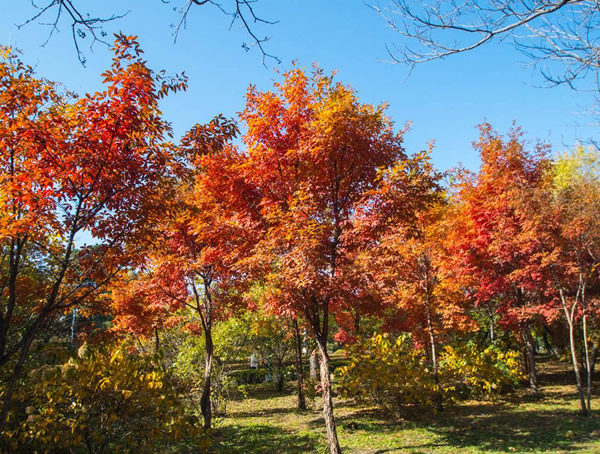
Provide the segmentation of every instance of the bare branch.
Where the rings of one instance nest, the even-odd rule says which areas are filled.
[[[470,51],[483,46],[494,40],[508,39],[536,65],[545,79],[552,85],[565,84],[575,89],[576,82],[587,78],[592,72],[596,81],[600,67],[600,0],[454,0],[448,1],[436,0],[432,3],[419,2],[411,0],[389,0],[384,7],[379,4],[369,6],[382,16],[390,28],[406,39],[399,45],[386,46],[391,62],[407,64],[411,69],[418,64]]]
[[[42,2],[35,0],[31,0],[31,4],[38,12],[25,22],[17,26],[19,29],[36,21],[47,15],[51,11],[55,10],[55,14],[51,22],[42,24],[50,27],[50,32],[47,38],[43,44],[44,47],[55,33],[59,31],[59,25],[63,16],[67,16],[74,44],[80,63],[85,66],[86,61],[83,53],[80,47],[80,42],[88,37],[91,37],[90,49],[92,49],[94,44],[98,42],[108,46],[109,44],[103,39],[108,35],[103,29],[103,25],[109,22],[125,17],[130,11],[120,14],[116,14],[106,17],[101,17],[91,16],[80,11],[74,3],[74,0],[46,0]]]
[[[122,18],[127,15],[129,11],[104,17],[90,15],[79,6],[79,0],[30,0],[32,5],[36,12],[25,22],[17,26],[19,29],[34,22],[50,27],[50,31],[42,46],[46,45],[62,23],[67,23],[70,28],[73,41],[79,61],[85,66],[86,59],[81,47],[82,41],[91,37],[90,50],[97,41],[108,46],[109,44],[104,40],[108,33],[103,29],[106,24]],[[257,23],[272,25],[278,22],[267,20],[257,15],[253,5],[259,0],[225,0],[231,2],[229,9],[214,0],[184,0],[183,5],[174,8],[181,15],[173,33],[176,42],[180,31],[186,27],[188,17],[194,6],[204,6],[211,5],[219,10],[224,14],[231,17],[230,28],[238,22],[250,37],[250,42],[241,45],[247,51],[256,46],[262,54],[262,64],[266,66],[266,61],[270,59],[279,64],[281,59],[265,51],[265,43],[271,39],[267,36],[261,39],[254,29]],[[164,4],[171,4],[174,0],[160,0]],[[50,22],[38,22],[48,16],[50,16]]]
[[[267,52],[264,46],[265,43],[270,40],[270,37],[259,38],[254,30],[254,24],[261,23],[271,25],[278,23],[278,21],[270,21],[257,16],[252,5],[258,0],[234,0],[233,8],[230,12],[220,4],[213,0],[187,0],[179,10],[181,16],[173,34],[176,40],[181,30],[186,28],[188,16],[190,13],[192,6],[201,6],[209,4],[217,8],[224,14],[231,17],[231,22],[229,28],[231,29],[235,23],[240,22],[243,27],[251,38],[251,44],[243,43],[242,48],[248,52],[252,47],[257,47],[261,53],[262,57],[262,65],[267,66],[266,61],[272,59],[278,64],[282,62],[278,57]],[[169,0],[161,0],[166,4]]]

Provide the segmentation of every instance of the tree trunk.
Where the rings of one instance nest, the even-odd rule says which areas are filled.
[[[546,351],[554,357],[557,358],[558,356],[557,352],[554,349],[551,344],[549,339],[548,338],[548,334],[551,332],[546,324],[544,324],[544,328],[542,337]]]
[[[10,407],[13,394],[16,388],[17,382],[20,375],[28,353],[30,345],[33,340],[33,334],[27,341],[22,348],[18,359],[11,375],[9,379],[7,389],[6,389],[0,413],[0,433],[4,433],[7,418]]]
[[[325,346],[319,340],[318,344],[320,356],[320,368],[321,384],[323,399],[323,414],[325,421],[327,433],[327,437],[330,454],[341,454],[341,451],[337,435],[336,427],[333,409],[333,403],[331,389],[329,366],[329,357]]]
[[[572,319],[568,318],[567,322],[569,327],[569,340],[572,359],[573,367],[576,379],[576,383],[579,397],[580,401],[582,414],[587,415],[588,413],[583,389],[579,365],[577,358],[574,330],[574,324]]]
[[[490,342],[494,343],[496,339],[495,324],[495,314],[492,306],[490,302],[488,301],[486,305],[487,307],[488,316],[489,320],[489,328]]]
[[[155,327],[154,329],[155,339],[155,354],[158,354],[160,347],[160,340],[158,328]]]
[[[433,375],[434,381],[438,388],[434,397],[436,405],[437,411],[443,411],[442,393],[440,388],[439,371],[438,364],[437,347],[437,343],[430,310],[429,301],[428,302],[429,297],[427,295],[426,299],[426,303],[427,321],[430,340],[430,344],[432,360]]]
[[[293,327],[295,339],[296,361],[297,385],[297,408],[300,410],[306,410],[306,403],[304,393],[304,375],[303,364],[302,341],[299,328],[297,318],[293,318]]]
[[[279,364],[277,368],[276,390],[281,393],[284,389],[284,379],[285,377],[284,368],[283,364]]]
[[[204,378],[205,381],[204,388],[201,400],[201,409],[204,420],[204,429],[211,429],[212,417],[211,388],[212,364],[213,366],[214,349],[211,329],[205,329],[205,354],[206,352]]]
[[[319,367],[317,354],[316,349],[313,349],[313,350],[310,357],[310,378],[315,381],[318,379],[318,369]]]
[[[567,299],[561,287],[559,285],[559,293],[563,309],[569,330],[569,342],[571,353],[573,369],[575,374],[577,389],[580,401],[582,414],[588,415],[585,397],[583,389],[579,364],[577,357],[575,338],[575,328],[574,323],[579,294],[572,306],[569,308],[567,303]]]
[[[360,336],[361,332],[360,331],[360,325],[361,317],[359,312],[357,311],[354,318],[354,334],[356,337]]]
[[[539,395],[539,386],[536,367],[535,357],[534,340],[530,328],[529,323],[525,323],[522,328],[522,336],[525,348],[527,368],[528,373],[529,377],[530,388],[532,395],[537,396]]]
[[[583,318],[583,337],[585,357],[586,373],[587,384],[586,388],[587,410],[587,414],[591,414],[591,398],[592,378],[592,374],[590,356],[588,344],[587,327],[587,314],[584,313]]]

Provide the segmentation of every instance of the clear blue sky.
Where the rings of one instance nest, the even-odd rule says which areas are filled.
[[[562,151],[582,139],[598,136],[597,127],[587,126],[594,120],[580,113],[592,102],[590,94],[574,92],[565,87],[537,89],[544,81],[533,69],[523,67],[524,57],[507,45],[494,45],[466,54],[420,66],[407,79],[407,68],[380,62],[386,55],[385,45],[401,38],[385,27],[385,23],[360,0],[259,0],[255,7],[260,17],[280,21],[275,25],[256,25],[255,30],[259,36],[271,35],[267,50],[282,59],[281,70],[290,69],[292,60],[308,68],[316,61],[325,70],[337,70],[339,80],[356,88],[362,101],[372,103],[389,102],[388,113],[400,127],[407,121],[412,122],[411,132],[406,136],[405,144],[409,153],[424,148],[430,139],[436,142],[434,160],[439,168],[446,169],[460,162],[474,170],[479,161],[470,143],[478,137],[475,125],[485,120],[504,133],[514,120],[526,130],[529,140],[541,139],[551,143],[555,151]],[[245,90],[250,83],[267,90],[276,78],[272,61],[268,70],[262,66],[258,50],[244,51],[240,45],[249,38],[237,24],[229,31],[229,19],[213,8],[203,7],[192,10],[187,26],[174,45],[171,26],[180,18],[173,8],[184,1],[174,0],[171,5],[164,5],[158,0],[105,0],[101,2],[79,1],[99,14],[130,12],[126,17],[106,26],[108,32],[120,31],[138,36],[151,68],[175,73],[185,70],[190,80],[189,91],[172,96],[163,103],[163,111],[178,136],[195,123],[207,121],[219,112],[231,117],[243,108]],[[7,2],[0,18],[0,43],[7,44],[9,40],[24,52],[24,60],[35,67],[39,75],[64,83],[67,88],[80,92],[100,89],[100,73],[109,66],[111,56],[106,47],[96,43],[93,53],[84,47],[88,63],[86,69],[79,64],[71,39],[69,24],[65,21],[45,47],[41,47],[50,29],[35,23],[19,29],[16,25],[24,22],[34,11],[28,0]],[[49,16],[37,22],[51,21]]]

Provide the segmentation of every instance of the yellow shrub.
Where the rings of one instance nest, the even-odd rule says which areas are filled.
[[[168,373],[164,371],[155,358],[130,353],[125,345],[118,345],[111,348],[80,348],[78,353],[62,364],[44,365],[32,371],[26,379],[27,384],[18,390],[15,400],[25,409],[24,414],[12,413],[11,429],[4,434],[3,442],[14,451],[33,452],[79,452],[78,448],[87,447],[88,452],[161,452],[160,444],[172,444],[183,439],[193,441],[196,447],[206,447],[207,439],[197,418],[187,413],[172,384]]]
[[[445,346],[442,350],[439,360],[439,383],[435,382],[430,362],[424,350],[416,348],[409,335],[401,335],[394,341],[386,334],[377,334],[370,338],[361,340],[348,349],[349,364],[337,369],[338,390],[345,398],[369,399],[381,406],[394,410],[406,405],[435,406],[437,397],[441,396],[442,400],[448,401],[473,395],[486,396],[502,392],[516,385],[522,378],[519,361],[519,353],[511,350],[503,350],[497,344],[480,349],[473,341],[456,347]]]

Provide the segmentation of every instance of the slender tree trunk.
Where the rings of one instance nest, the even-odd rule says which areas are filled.
[[[359,312],[357,311],[354,318],[354,334],[356,337],[360,336],[361,332],[360,331],[360,325],[361,317]]]
[[[591,398],[592,378],[592,374],[590,357],[588,345],[587,326],[587,314],[584,313],[583,318],[583,337],[585,356],[587,386],[586,387],[587,411],[588,414],[591,414]]]
[[[552,346],[549,339],[548,338],[548,334],[551,332],[546,324],[544,324],[544,328],[542,337],[544,344],[545,348],[549,354],[550,354],[555,357],[559,357],[558,356],[556,352]]]
[[[575,374],[577,389],[580,401],[582,414],[586,415],[588,414],[585,397],[583,389],[576,349],[575,338],[575,328],[574,324],[575,316],[575,312],[577,307],[577,303],[579,299],[579,292],[571,308],[568,307],[566,297],[560,285],[559,287],[559,293],[565,316],[569,330],[569,342],[571,353],[573,368]]]
[[[495,316],[493,308],[489,300],[486,304],[486,308],[488,313],[489,323],[489,328],[490,342],[493,342],[492,343],[496,340],[495,323]]]
[[[539,386],[536,367],[535,355],[534,340],[530,328],[529,323],[525,323],[522,328],[522,336],[524,344],[526,357],[527,369],[529,377],[530,388],[532,395],[537,396],[539,395]]]
[[[284,388],[284,379],[285,377],[284,366],[283,362],[278,362],[276,369],[277,378],[276,379],[276,390],[279,392],[283,392]]]
[[[76,227],[79,217],[82,202],[80,199],[74,218],[61,268],[48,296],[44,307],[33,323],[25,332],[22,336],[23,343],[19,350],[19,356],[12,373],[8,381],[8,386],[3,399],[2,408],[0,412],[0,434],[4,432],[10,404],[19,377],[29,352],[30,347],[35,337],[52,312],[54,308],[65,275],[70,263],[74,242],[75,235],[77,231]],[[2,348],[0,366],[6,364],[11,358],[12,354],[7,355],[5,351],[10,319],[13,308],[16,304],[16,280],[18,273],[19,259],[11,260],[11,275],[9,280],[15,279],[13,283],[9,282],[9,307],[6,314],[2,318],[2,323],[0,335],[0,348]]]
[[[316,349],[313,349],[313,350],[310,357],[310,378],[315,381],[318,379],[318,370],[319,366],[317,354]]]
[[[214,350],[211,328],[209,326],[205,331],[205,364],[204,379],[205,381],[203,393],[201,399],[201,409],[204,420],[204,429],[211,429],[212,419],[211,386],[212,368],[213,364]]]
[[[155,354],[158,354],[160,347],[160,340],[158,328],[155,327],[154,329],[155,339]]]
[[[302,342],[298,322],[295,317],[293,320],[293,327],[295,340],[296,360],[297,386],[297,406],[299,410],[306,410],[306,403],[304,393],[304,374],[303,365]]]
[[[426,295],[426,305],[427,321],[428,329],[430,340],[430,344],[432,360],[433,375],[434,381],[438,388],[436,392],[435,399],[436,407],[438,411],[443,411],[442,393],[440,387],[439,372],[437,350],[437,343],[431,314],[431,310],[429,304],[429,295]]]
[[[338,439],[333,409],[333,403],[331,389],[329,366],[329,357],[325,345],[320,340],[318,344],[320,356],[320,366],[321,384],[323,399],[323,413],[326,425],[327,437],[330,454],[341,454],[341,451]]]
[[[584,415],[587,415],[587,408],[582,384],[581,375],[577,358],[575,341],[574,328],[574,324],[572,319],[568,317],[569,337],[570,347],[572,359],[573,367],[576,379],[576,383],[581,406],[581,410]]]

